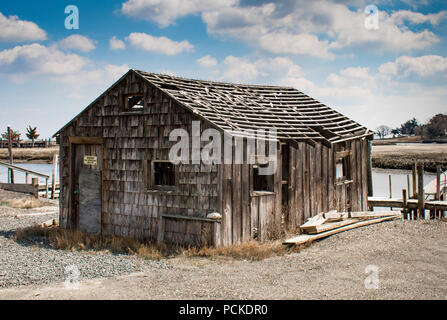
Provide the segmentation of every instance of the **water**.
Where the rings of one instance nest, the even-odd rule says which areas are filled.
[[[381,197],[389,197],[389,180],[388,176],[392,175],[392,196],[398,198],[402,198],[402,189],[407,189],[407,174],[410,178],[410,192],[411,194],[412,186],[411,171],[407,170],[385,169],[373,168],[372,172],[374,196]],[[53,167],[52,164],[27,163],[16,164],[18,166],[44,174],[52,176]],[[25,173],[16,170],[14,171],[15,177],[15,183],[25,183]],[[0,182],[7,182],[7,168],[4,167],[0,167]],[[425,185],[436,178],[436,174],[432,173],[424,173],[424,183]],[[45,183],[45,178],[39,178],[39,183]],[[58,182],[58,175],[56,179]]]
[[[53,170],[53,164],[29,163],[17,163],[16,166],[31,170],[36,172],[50,176],[49,182],[51,183],[51,179]],[[14,169],[14,175],[15,183],[25,183],[26,180],[25,173]],[[0,166],[0,182],[5,184],[8,180],[8,170],[6,167]],[[35,176],[30,174],[29,179],[30,184],[32,178],[39,178],[39,184],[45,184],[45,178]],[[60,181],[58,180],[58,173],[56,177],[56,182]]]
[[[373,195],[376,197],[389,197],[389,175],[391,175],[392,188],[392,197],[397,198],[402,198],[402,189],[407,189],[407,174],[410,179],[410,189],[407,193],[407,198],[412,192],[412,174],[411,170],[385,169],[373,168],[372,172],[373,182]],[[435,173],[424,173],[424,185],[426,185],[433,180],[437,178]]]

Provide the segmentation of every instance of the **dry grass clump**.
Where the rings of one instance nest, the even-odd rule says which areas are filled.
[[[54,154],[58,154],[60,148],[56,147],[49,148],[13,148],[14,160],[19,161],[27,161],[44,160],[48,162],[52,161]],[[5,160],[9,159],[8,149],[0,149],[0,160]]]
[[[118,254],[127,254],[136,255],[146,259],[155,260],[182,255],[188,257],[208,257],[212,258],[223,257],[231,258],[241,260],[259,261],[269,257],[283,255],[290,253],[299,251],[301,247],[289,247],[282,245],[281,241],[258,242],[253,240],[249,242],[224,247],[216,248],[208,246],[198,247],[181,247],[177,245],[159,244],[148,241],[141,241],[128,237],[109,236],[85,234],[78,231],[68,230],[54,226],[48,227],[35,226],[23,229],[17,229],[15,237],[16,241],[21,241],[30,240],[34,237],[45,238],[50,246],[55,249],[65,250],[100,251],[106,250]]]
[[[78,231],[69,230],[57,227],[47,227],[36,226],[23,229],[17,229],[15,237],[16,241],[21,241],[28,240],[34,237],[41,237],[45,238],[50,246],[55,249],[66,250],[95,251],[101,251],[105,250],[117,254],[130,254],[153,260],[158,260],[169,255],[170,252],[166,246],[148,242],[142,242],[129,237],[124,237],[97,235],[86,234]]]
[[[46,206],[50,206],[54,205],[54,204],[32,197],[25,197],[21,198],[18,198],[14,199],[4,200],[0,202],[0,205],[2,205],[14,208],[23,209],[29,209],[38,208]]]
[[[190,248],[183,250],[182,254],[191,257],[217,257],[219,256],[228,257],[240,260],[259,261],[270,257],[283,255],[299,251],[301,247],[289,247],[285,246],[279,241],[261,242],[252,241],[244,243],[232,245],[224,247],[216,248],[207,246],[199,248],[197,247]]]

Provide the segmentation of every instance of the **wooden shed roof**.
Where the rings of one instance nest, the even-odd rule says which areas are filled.
[[[318,141],[328,145],[345,140],[373,134],[370,130],[336,111],[301,92],[291,87],[239,84],[188,79],[169,75],[152,73],[136,70],[131,70],[179,103],[196,114],[224,131],[231,131],[231,134],[245,136],[249,135],[256,136],[255,130],[276,128],[278,138],[284,140],[314,142]],[[248,134],[251,130],[254,134]]]

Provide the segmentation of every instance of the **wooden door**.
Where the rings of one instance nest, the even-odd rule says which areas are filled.
[[[102,192],[102,146],[97,144],[75,144],[73,147],[73,164],[72,209],[72,225],[82,232],[93,234],[101,234]]]

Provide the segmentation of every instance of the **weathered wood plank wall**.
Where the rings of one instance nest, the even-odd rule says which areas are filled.
[[[176,128],[186,129],[190,134],[192,121],[200,121],[202,131],[209,128],[208,124],[177,104],[160,91],[141,81],[135,74],[130,75],[95,102],[92,108],[88,109],[69,126],[62,131],[60,138],[60,148],[61,164],[60,168],[61,188],[61,225],[70,228],[69,206],[70,174],[69,170],[70,144],[68,140],[69,136],[84,137],[103,137],[103,153],[102,233],[143,238],[156,239],[158,218],[160,214],[169,214],[205,217],[207,213],[221,210],[218,192],[219,184],[219,170],[217,165],[191,164],[181,164],[176,167],[178,179],[175,191],[148,191],[146,183],[147,160],[168,160],[170,147],[176,142],[169,142],[169,133]],[[179,238],[195,244],[200,239],[211,239],[209,235],[204,235],[202,231],[211,232],[210,223],[189,222],[166,219],[165,224],[166,235],[165,240],[178,242]],[[143,93],[145,98],[144,111],[122,112],[122,95]]]
[[[176,189],[171,191],[147,191],[148,160],[168,160],[169,151],[174,142],[168,141],[171,130],[178,128],[185,129],[191,136],[193,120],[200,121],[202,132],[210,126],[191,112],[185,109],[160,91],[140,79],[131,72],[126,78],[96,101],[93,106],[85,111],[61,132],[60,139],[60,177],[61,181],[60,222],[62,226],[71,228],[70,205],[70,160],[74,152],[68,137],[103,137],[102,233],[142,238],[157,239],[159,216],[165,214],[205,217],[207,213],[216,211],[222,214],[222,223],[213,226],[211,222],[164,219],[164,239],[168,241],[195,244],[217,241],[216,245],[226,245],[243,242],[255,237],[266,240],[281,228],[282,196],[282,160],[279,152],[274,182],[275,193],[253,193],[253,167],[247,164],[224,164],[220,165],[182,164],[176,166]],[[366,146],[366,140],[356,139],[331,147],[317,143],[315,147],[300,141],[297,146],[289,145],[288,178],[288,193],[289,208],[284,227],[291,229],[297,228],[308,218],[321,212],[336,209],[341,211],[352,210],[367,211]],[[336,180],[337,153],[341,151],[349,151],[350,183],[339,184]],[[122,112],[123,95],[141,93],[146,97],[144,111]],[[246,155],[247,143],[245,139],[243,149]]]

